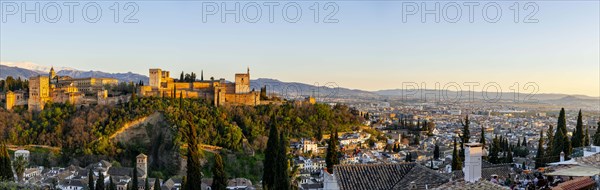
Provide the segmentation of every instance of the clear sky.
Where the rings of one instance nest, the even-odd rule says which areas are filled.
[[[56,23],[47,22],[44,18],[52,19],[57,11],[46,1],[40,1],[41,11],[45,5],[49,11],[41,14],[40,23],[35,23],[33,15],[26,15],[26,23],[22,23],[20,13],[11,16],[12,7],[2,3],[0,35],[0,60],[6,62],[28,61],[43,65],[65,66],[85,70],[98,70],[110,72],[133,72],[147,75],[149,68],[159,67],[177,74],[183,70],[199,73],[203,69],[205,76],[232,80],[234,72],[244,72],[250,66],[252,78],[268,78],[312,84],[334,82],[343,87],[370,90],[401,88],[403,82],[426,83],[428,88],[433,88],[434,83],[462,82],[498,82],[506,92],[515,81],[519,83],[536,82],[540,93],[561,93],[600,96],[600,29],[600,1],[539,1],[529,6],[519,0],[519,22],[515,24],[513,5],[516,1],[497,1],[503,14],[495,24],[484,20],[495,16],[494,7],[483,10],[484,2],[474,8],[473,23],[469,22],[469,9],[460,2],[462,17],[455,23],[447,22],[457,14],[449,1],[438,1],[441,10],[446,6],[448,11],[443,12],[439,23],[435,23],[433,15],[426,15],[426,22],[422,23],[420,13],[406,16],[403,23],[403,15],[410,12],[408,1],[334,1],[339,11],[333,17],[339,23],[322,23],[335,6],[324,9],[326,1],[319,1],[319,23],[313,22],[314,12],[311,7],[316,1],[298,1],[303,15],[297,23],[289,23],[284,20],[282,6],[291,1],[281,1],[275,9],[274,22],[269,22],[267,6],[260,2],[262,17],[255,23],[248,22],[256,13],[252,1],[224,1],[229,9],[238,2],[243,11],[245,6],[248,11],[242,14],[240,23],[234,22],[234,16],[228,14],[226,23],[222,23],[219,14],[206,16],[203,23],[203,1],[137,1],[138,10],[134,17],[139,23],[122,23],[123,18],[133,9],[124,10],[124,2],[120,3],[119,24],[113,21],[114,12],[110,8],[115,1],[98,1],[103,15],[97,23],[85,22],[81,9],[87,2],[82,2],[75,9],[73,24],[68,21],[68,7],[62,6],[62,18]],[[522,23],[535,8],[539,8],[531,19],[537,19],[538,23]],[[286,13],[293,19],[295,12],[292,6]],[[426,8],[433,8],[435,1],[427,1]],[[88,10],[88,18],[94,18],[94,9]],[[33,6],[35,1],[26,1],[26,6]],[[422,3],[417,1],[417,8],[422,9]],[[216,2],[217,7],[223,8],[221,2]],[[19,1],[16,7],[23,9]],[[489,14],[484,19],[483,12]]]

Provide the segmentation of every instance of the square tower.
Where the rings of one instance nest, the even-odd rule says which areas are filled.
[[[147,174],[147,156],[144,154],[139,154],[136,158],[136,168],[143,172],[141,178],[142,176],[144,179]]]
[[[470,182],[474,182],[480,179],[481,177],[482,166],[483,146],[481,143],[467,143],[464,145],[465,151],[465,158],[463,170],[464,176],[464,180]]]
[[[154,88],[159,88],[161,84],[162,80],[162,70],[160,69],[150,69],[149,72],[149,85]]]
[[[249,93],[250,91],[250,77],[249,70],[248,68],[247,73],[241,73],[235,74],[235,93],[238,94],[242,94]]]
[[[50,90],[49,77],[45,76],[39,76],[35,77],[31,77],[29,80],[29,98],[28,102],[29,110],[35,110],[39,111],[44,109],[44,105],[50,98]]]

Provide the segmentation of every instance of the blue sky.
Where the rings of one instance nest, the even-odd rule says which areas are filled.
[[[482,8],[489,0],[475,7],[474,22],[470,24],[466,7],[462,6],[462,16],[456,24],[442,20],[438,24],[430,14],[424,24],[418,15],[409,15],[406,22],[402,22],[403,6],[409,1],[334,1],[339,10],[334,17],[339,23],[314,23],[310,6],[317,2],[320,6],[320,20],[333,9],[324,10],[325,1],[297,1],[303,15],[297,23],[285,22],[280,7],[291,1],[279,1],[280,5],[275,8],[274,22],[270,23],[267,17],[267,7],[262,6],[262,18],[256,23],[247,22],[242,18],[240,23],[233,22],[233,16],[229,15],[226,23],[222,23],[219,15],[208,15],[206,24],[202,20],[203,1],[136,1],[139,10],[135,15],[138,23],[114,23],[110,7],[116,1],[99,1],[103,16],[96,24],[84,21],[81,8],[88,1],[75,8],[74,22],[69,24],[65,6],[60,21],[51,24],[42,18],[40,23],[34,23],[31,14],[23,24],[19,15],[0,14],[8,22],[0,22],[0,60],[4,62],[30,61],[38,64],[71,67],[84,70],[100,70],[110,72],[125,72],[130,71],[147,75],[148,68],[159,67],[179,74],[182,70],[198,72],[203,69],[206,77],[226,78],[231,80],[234,72],[243,72],[250,66],[252,78],[271,78],[312,84],[334,82],[343,87],[371,90],[401,88],[403,82],[425,83],[432,89],[435,83],[462,82],[498,82],[505,92],[516,82],[523,84],[533,82],[538,84],[540,94],[551,92],[600,96],[599,1],[539,1],[535,3],[539,9],[533,18],[538,19],[539,23],[522,23],[523,18],[533,9],[523,10],[525,2],[520,1],[519,24],[513,21],[514,11],[509,8],[517,1],[498,1],[503,16],[495,23],[485,22]],[[253,1],[225,1],[227,7],[239,2],[242,8]],[[120,2],[120,21],[128,13]],[[434,6],[435,1],[427,1],[425,6]],[[438,1],[443,8],[450,1]],[[26,1],[26,6],[33,6],[34,1]],[[495,12],[489,8],[487,14],[493,16]],[[49,1],[40,1],[42,8]],[[449,9],[449,18],[456,13]],[[223,2],[215,2],[221,8]],[[293,16],[296,12],[287,10]]]

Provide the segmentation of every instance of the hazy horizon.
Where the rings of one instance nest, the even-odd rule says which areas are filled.
[[[430,90],[438,81],[442,85],[449,83],[481,82],[480,89],[484,83],[497,82],[506,93],[517,82],[521,92],[527,92],[522,85],[533,81],[539,86],[538,93],[579,94],[600,97],[600,49],[598,1],[578,1],[574,2],[552,1],[535,2],[539,9],[534,15],[537,23],[514,22],[510,7],[514,2],[497,2],[503,9],[501,21],[495,23],[485,22],[477,11],[473,24],[463,17],[459,23],[434,22],[434,17],[426,17],[429,21],[422,23],[419,16],[409,17],[405,23],[401,11],[403,1],[333,1],[340,7],[335,16],[339,23],[312,23],[311,2],[298,1],[303,10],[303,19],[297,23],[284,22],[277,14],[273,23],[266,21],[251,23],[244,21],[222,23],[217,14],[203,22],[201,2],[191,1],[141,1],[136,15],[137,23],[111,23],[110,2],[98,2],[104,9],[102,21],[89,24],[77,16],[74,23],[63,21],[56,23],[21,22],[17,16],[7,17],[1,28],[0,62],[33,62],[38,64],[70,67],[85,71],[96,70],[113,73],[130,72],[147,75],[148,68],[162,68],[178,75],[181,71],[200,73],[202,69],[206,77],[214,76],[232,79],[233,73],[244,72],[250,66],[252,78],[271,78],[283,81],[294,81],[308,84],[334,82],[342,87],[372,91],[402,88],[402,82],[425,83]],[[520,20],[528,15],[522,1]],[[225,17],[231,21],[235,17]]]

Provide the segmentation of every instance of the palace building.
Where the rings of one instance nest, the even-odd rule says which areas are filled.
[[[258,105],[261,103],[260,98],[260,92],[255,91],[250,89],[250,72],[248,68],[247,73],[241,73],[235,74],[235,83],[228,82],[222,78],[218,80],[203,80],[191,82],[177,81],[170,77],[170,72],[159,69],[149,69],[149,85],[139,87],[138,91],[141,96],[145,96],[185,98],[203,98],[211,101],[216,105]]]
[[[111,78],[96,78],[92,77],[84,78],[73,78],[66,76],[57,76],[53,68],[51,68],[48,76],[38,76],[29,78],[29,97],[27,101],[29,111],[35,110],[39,111],[44,109],[44,105],[49,102],[63,103],[68,102],[77,105],[95,103],[107,102],[107,95],[101,96],[97,94],[106,94],[105,85],[118,85],[118,80]],[[9,101],[7,97],[7,106]]]

